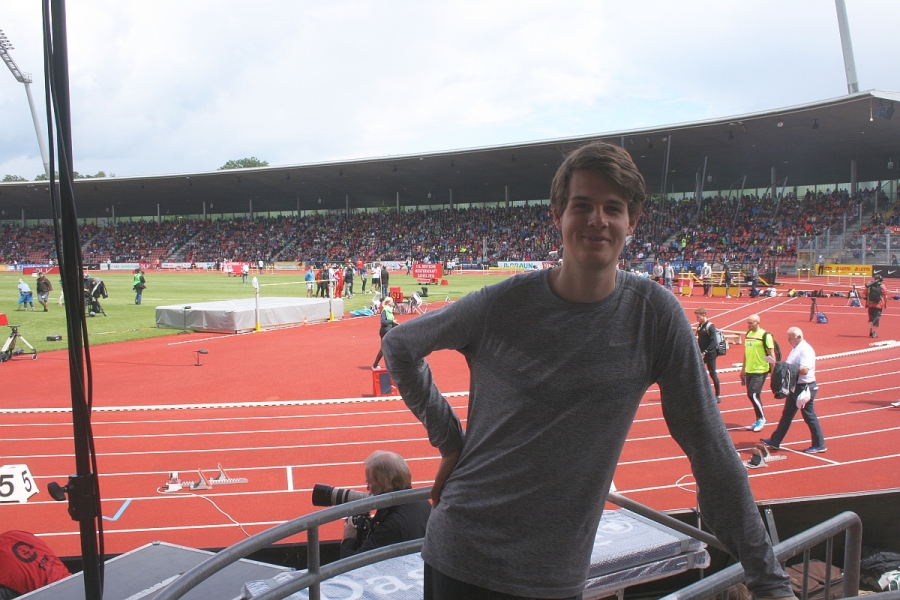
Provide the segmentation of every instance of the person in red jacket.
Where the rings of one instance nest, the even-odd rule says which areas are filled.
[[[883,311],[886,307],[886,295],[883,283],[883,278],[879,275],[875,275],[873,281],[866,284],[866,306],[868,314],[868,320],[870,327],[870,337],[877,338],[877,329],[880,323],[880,319]]]
[[[0,600],[7,600],[35,590],[69,576],[69,571],[59,559],[45,543],[32,534],[22,531],[11,530],[0,535]]]

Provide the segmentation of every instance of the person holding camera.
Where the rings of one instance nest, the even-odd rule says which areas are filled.
[[[431,510],[429,502],[424,499],[402,505],[379,509],[368,523],[368,515],[363,515],[364,519],[352,517],[345,523],[343,540],[340,547],[340,557],[344,558],[363,552],[392,544],[424,537],[427,523]],[[411,489],[411,473],[405,461],[399,454],[385,451],[375,451],[365,460],[365,477],[368,490],[374,495],[407,489]]]
[[[866,305],[868,313],[868,322],[870,326],[870,337],[877,338],[877,329],[880,323],[880,319],[883,311],[886,307],[886,296],[883,284],[883,279],[880,275],[876,275],[873,281],[866,284]]]

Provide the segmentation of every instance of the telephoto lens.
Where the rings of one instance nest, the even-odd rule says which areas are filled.
[[[371,494],[364,492],[360,492],[345,488],[339,488],[320,483],[314,485],[312,493],[312,504],[315,506],[333,506],[369,497]]]

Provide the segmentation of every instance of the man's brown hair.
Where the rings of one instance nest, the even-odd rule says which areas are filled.
[[[581,147],[568,154],[558,169],[551,184],[551,206],[555,213],[561,215],[566,208],[571,178],[574,171],[581,170],[593,173],[605,179],[619,191],[628,205],[629,219],[633,221],[639,216],[646,197],[645,181],[629,154],[622,148],[603,142],[592,142]]]

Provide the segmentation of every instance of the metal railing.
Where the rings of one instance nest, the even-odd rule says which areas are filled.
[[[324,581],[350,571],[395,557],[412,554],[421,550],[423,539],[413,540],[376,549],[333,562],[323,567],[320,562],[319,529],[322,525],[357,514],[429,498],[430,487],[387,493],[343,504],[292,520],[257,534],[223,550],[186,572],[155,596],[153,600],[177,600],[206,579],[233,563],[284,538],[307,531],[308,561],[307,572],[254,597],[254,600],[279,600],[309,587],[309,600],[320,600],[320,584]],[[845,532],[843,597],[857,596],[859,583],[862,525],[858,516],[851,512],[845,512],[775,546],[776,557],[781,563],[803,552],[804,562],[804,587],[807,580],[810,548],[826,541],[826,564],[831,564],[833,536]],[[711,534],[689,525],[611,491],[607,498],[609,502],[701,541],[712,547],[727,552],[721,542]],[[668,596],[663,600],[702,600],[723,592],[744,578],[743,567],[738,563]],[[900,592],[895,596],[867,596],[867,600],[900,600]],[[825,598],[829,598],[830,578],[825,581]],[[800,600],[807,600],[805,590]]]
[[[376,549],[334,562],[324,567],[320,565],[319,528],[324,524],[361,513],[429,498],[431,488],[421,488],[387,493],[343,504],[294,519],[257,534],[223,550],[186,572],[155,596],[153,600],[175,600],[182,597],[204,580],[233,563],[284,538],[307,531],[308,559],[307,573],[289,581],[255,598],[255,600],[274,600],[282,598],[308,587],[310,600],[320,600],[320,582],[351,570],[398,556],[415,553],[422,548],[423,539],[415,540]]]
[[[807,600],[809,556],[810,549],[824,542],[826,543],[826,576],[823,599],[830,598],[830,567],[832,560],[833,538],[841,532],[845,533],[844,557],[843,598],[856,597],[859,591],[860,565],[862,537],[862,522],[854,512],[844,512],[774,546],[776,558],[783,564],[789,559],[802,553],[804,568],[803,588],[800,600]],[[741,564],[737,563],[702,580],[664,597],[662,600],[703,600],[719,594],[724,594],[728,588],[744,580],[744,572]],[[871,595],[866,598],[874,600],[881,597]]]

